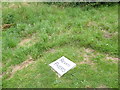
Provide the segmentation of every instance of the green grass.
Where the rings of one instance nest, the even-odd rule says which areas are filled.
[[[112,6],[102,6],[97,8],[89,7],[88,11],[85,7],[66,7],[62,8],[55,5],[49,5],[41,3],[30,3],[26,5],[26,3],[2,3],[2,11],[3,25],[7,23],[9,24],[14,23],[14,26],[11,27],[2,32],[2,62],[3,66],[2,68],[2,72],[8,72],[2,76],[2,80],[3,80],[2,84],[3,88],[43,88],[47,87],[48,88],[88,88],[86,87],[93,88],[99,87],[114,88],[118,88],[118,66],[115,60],[110,59],[108,60],[106,59],[107,55],[110,57],[117,58],[118,52],[118,12],[118,8],[117,4]],[[61,57],[61,56],[65,56],[78,65],[75,68],[71,70],[62,77],[58,78],[56,74],[51,69],[48,65],[53,61]],[[10,74],[12,67],[20,64],[28,59],[28,56],[31,56],[35,62],[31,64],[27,67],[22,69],[15,72],[12,78],[10,78]],[[26,39],[31,39],[27,44],[20,45],[21,40],[22,41]],[[79,64],[85,60],[83,59],[88,59],[88,63]]]

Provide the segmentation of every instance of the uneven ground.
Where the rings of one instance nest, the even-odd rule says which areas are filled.
[[[2,87],[7,88],[46,88],[44,87],[51,88],[83,88],[118,88],[118,56],[117,58],[118,50],[118,9],[118,5],[108,6],[103,6],[94,8],[92,7],[87,8],[85,7],[59,7],[55,5],[50,5],[38,3],[3,3],[2,6],[3,28],[2,35],[2,64],[2,73],[0,77],[3,81]],[[60,78],[54,73],[48,65],[53,61],[61,57],[61,56],[65,56],[72,61],[78,65],[75,68],[71,70],[62,77]]]

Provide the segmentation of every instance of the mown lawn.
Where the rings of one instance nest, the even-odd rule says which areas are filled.
[[[118,55],[117,57],[118,51],[118,5],[108,6],[100,6],[95,8],[93,7],[60,7],[56,5],[51,5],[40,3],[2,3],[2,19],[3,17],[2,25],[9,24],[14,24],[8,28],[4,28],[2,31],[2,70],[3,74],[1,75],[0,79],[2,79],[2,84],[3,88],[69,88],[118,88]],[[73,69],[60,78],[53,72],[48,64],[52,62],[61,57],[61,56],[65,56],[76,64],[77,66]]]

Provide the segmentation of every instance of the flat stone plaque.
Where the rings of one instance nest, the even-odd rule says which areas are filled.
[[[53,70],[57,72],[59,77],[60,77],[70,70],[71,69],[75,67],[77,65],[65,57],[63,55],[62,57],[53,62],[48,65],[51,66]]]

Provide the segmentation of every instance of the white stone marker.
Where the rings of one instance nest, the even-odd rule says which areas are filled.
[[[60,77],[71,69],[75,67],[77,65],[65,57],[63,55],[62,57],[55,61],[49,64],[51,66],[53,70],[57,72],[59,77]]]

